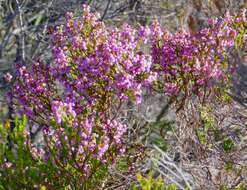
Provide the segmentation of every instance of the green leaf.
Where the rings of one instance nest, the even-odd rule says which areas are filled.
[[[16,127],[17,126],[19,125],[19,121],[18,117],[15,117],[14,122]]]
[[[136,176],[138,182],[141,182],[142,178],[142,175],[139,173],[137,173]]]
[[[174,183],[170,183],[167,187],[167,190],[175,190],[176,186]]]
[[[206,144],[207,142],[206,133],[207,132],[201,129],[197,129],[196,132],[198,138],[201,144]]]
[[[40,188],[40,190],[46,190],[47,189],[46,186],[41,185]]]
[[[7,136],[6,132],[2,124],[0,124],[0,138],[3,138],[3,140],[6,140]]]
[[[230,152],[234,147],[234,143],[233,140],[232,140],[229,138],[228,138],[224,140],[223,144],[223,148],[226,152]]]
[[[27,122],[27,120],[26,115],[23,115],[22,120],[22,125],[25,126],[26,126]]]
[[[237,185],[234,189],[235,190],[243,190],[247,188],[247,186],[245,182],[243,181]]]

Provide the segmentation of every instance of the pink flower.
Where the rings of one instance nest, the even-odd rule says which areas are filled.
[[[11,82],[11,81],[13,77],[10,73],[6,73],[4,76],[5,81],[7,82]]]

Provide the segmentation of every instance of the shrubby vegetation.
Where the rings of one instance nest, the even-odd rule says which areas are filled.
[[[82,17],[68,12],[65,17],[65,23],[49,29],[50,43],[50,48],[52,52],[52,63],[44,64],[42,60],[38,60],[29,68],[21,64],[17,65],[17,74],[13,89],[8,95],[9,101],[14,102],[17,111],[21,119],[16,119],[14,127],[10,127],[9,121],[1,125],[0,174],[0,189],[96,189],[102,187],[103,182],[108,176],[108,169],[117,166],[120,159],[126,157],[129,153],[128,141],[130,126],[128,121],[122,119],[126,105],[131,103],[138,107],[142,104],[142,97],[146,92],[163,94],[168,97],[171,105],[175,107],[177,115],[183,119],[195,122],[190,125],[186,120],[178,129],[186,128],[187,132],[181,133],[181,139],[188,135],[193,134],[197,136],[201,144],[207,144],[208,139],[207,132],[215,128],[215,120],[211,105],[225,105],[231,103],[228,94],[231,77],[234,73],[234,68],[228,64],[230,52],[244,47],[247,37],[245,9],[238,15],[227,14],[224,18],[210,19],[207,27],[195,32],[179,31],[173,34],[162,28],[156,19],[147,27],[142,26],[136,29],[127,24],[117,28],[106,27],[97,13],[92,13],[89,6],[84,5]],[[162,178],[153,179],[152,174],[145,178],[139,173],[136,178],[139,183],[131,185],[133,189],[164,189],[164,184]],[[39,126],[42,130],[42,140],[38,144],[32,137],[32,130]],[[234,147],[232,140],[224,136],[223,145],[225,152],[231,151]],[[167,183],[167,189],[176,189],[176,185]],[[6,81],[11,81],[11,76],[6,74]],[[183,115],[191,113],[186,119]]]

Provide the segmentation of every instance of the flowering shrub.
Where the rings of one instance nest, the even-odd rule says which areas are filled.
[[[220,96],[228,87],[233,67],[228,66],[228,54],[229,48],[241,46],[246,39],[246,22],[245,9],[240,15],[234,16],[230,16],[228,13],[224,18],[218,19],[210,19],[208,22],[209,27],[201,30],[195,33],[191,33],[183,30],[173,34],[161,28],[157,22],[153,22],[151,26],[151,41],[152,71],[157,73],[159,78],[156,85],[159,89],[179,102],[182,103],[187,99],[192,99],[194,94],[198,97],[200,102],[204,103],[210,95],[216,96]]]
[[[232,17],[228,15],[224,20],[213,20],[209,23],[210,27],[193,34],[183,31],[173,34],[163,30],[156,21],[150,27],[140,27],[138,31],[126,24],[119,29],[107,29],[97,14],[91,14],[89,6],[84,6],[82,17],[76,18],[71,12],[66,15],[65,23],[50,30],[50,37],[53,62],[47,66],[38,61],[29,69],[24,66],[19,66],[17,72],[17,79],[11,95],[20,113],[27,115],[31,126],[36,125],[43,127],[43,144],[39,147],[29,140],[24,134],[23,146],[30,152],[29,156],[41,177],[45,172],[49,173],[50,178],[41,178],[38,184],[51,188],[67,187],[76,189],[93,188],[97,183],[98,178],[102,177],[108,165],[114,163],[117,157],[124,153],[124,135],[127,129],[127,124],[122,122],[117,116],[122,104],[132,100],[137,104],[141,103],[142,88],[161,90],[169,96],[181,102],[195,94],[202,102],[211,94],[217,94],[217,90],[227,85],[229,81],[229,69],[227,65],[227,50],[235,45],[240,46],[242,41],[246,40],[246,22],[245,17],[241,16]],[[151,53],[144,52],[142,46],[149,46]],[[48,169],[44,169],[46,165]]]
[[[125,100],[133,100],[138,104],[141,100],[141,85],[147,85],[152,81],[152,77],[149,77],[151,62],[151,57],[143,53],[140,48],[141,44],[144,39],[142,35],[138,35],[138,31],[125,24],[122,29],[107,30],[102,22],[98,21],[98,15],[91,13],[88,6],[84,6],[83,14],[82,18],[76,19],[70,12],[66,16],[66,24],[50,30],[52,54],[54,59],[53,63],[49,65],[45,65],[38,62],[33,65],[31,69],[21,66],[18,69],[17,81],[13,90],[12,96],[17,102],[19,111],[27,115],[32,125],[37,124],[43,126],[44,144],[41,148],[32,148],[33,156],[45,163],[52,163],[56,168],[56,176],[63,174],[66,186],[70,184],[71,170],[77,178],[76,186],[81,187],[88,187],[88,182],[109,164],[115,162],[115,159],[124,152],[123,141],[123,136],[127,129],[126,125],[116,118],[116,114],[113,110],[120,106]],[[46,185],[52,185],[47,182]]]

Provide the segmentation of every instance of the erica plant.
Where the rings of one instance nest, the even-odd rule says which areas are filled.
[[[232,72],[234,68],[233,65],[228,65],[228,54],[231,48],[241,46],[246,40],[246,19],[245,10],[239,15],[233,16],[228,14],[223,18],[210,19],[208,22],[208,27],[194,33],[182,30],[172,34],[168,31],[160,27],[157,21],[151,25],[151,41],[152,71],[158,73],[158,81],[156,81],[156,88],[162,91],[176,100],[179,104],[183,104],[186,100],[190,100],[197,97],[200,103],[205,103],[211,95],[214,97],[220,97],[227,89],[229,85]]]
[[[109,164],[115,162],[115,159],[124,152],[123,140],[123,136],[127,129],[127,125],[116,117],[118,110],[124,102],[132,100],[138,104],[141,102],[142,85],[147,85],[151,83],[154,77],[150,75],[151,60],[151,56],[144,54],[141,50],[141,44],[144,39],[144,35],[138,35],[143,31],[138,31],[125,24],[121,29],[107,30],[104,24],[100,22],[97,14],[91,14],[89,6],[83,6],[83,17],[75,18],[72,13],[67,13],[65,23],[50,30],[51,44],[52,53],[54,62],[49,65],[44,65],[38,62],[33,65],[30,69],[22,66],[18,68],[18,77],[12,95],[17,102],[17,106],[21,113],[26,114],[29,118],[31,125],[36,125],[43,126],[44,144],[34,153],[45,162],[52,162],[57,168],[57,176],[63,175],[66,180],[66,183],[70,184],[70,176],[76,175],[81,179],[75,182],[78,187],[82,187],[87,186],[87,181],[95,176],[97,176],[101,168],[105,168]]]
[[[172,34],[160,27],[157,21],[149,27],[141,27],[137,30],[126,24],[117,29],[107,28],[99,19],[99,15],[90,12],[90,7],[85,5],[82,16],[77,17],[70,13],[65,16],[65,24],[50,28],[50,48],[52,52],[52,61],[49,65],[38,61],[29,68],[18,66],[16,81],[11,95],[19,112],[26,115],[31,129],[35,126],[42,127],[43,140],[40,146],[36,146],[26,134],[24,146],[31,152],[32,163],[39,163],[35,166],[42,177],[42,182],[37,182],[51,189],[63,187],[68,187],[72,189],[90,189],[97,185],[98,179],[104,176],[108,166],[116,162],[117,158],[123,154],[125,150],[124,144],[125,134],[128,128],[128,123],[122,121],[118,116],[122,104],[132,101],[137,105],[141,103],[142,90],[146,88],[166,94],[182,106],[185,100],[196,98],[203,103],[210,95],[220,96],[220,91],[229,85],[230,69],[227,60],[228,49],[234,46],[241,46],[246,40],[246,22],[244,14],[233,16],[228,15],[222,19],[211,20],[208,27],[195,33],[183,31]],[[147,47],[151,52],[145,52],[143,47]],[[49,172],[49,178],[44,177],[45,172]],[[13,170],[17,165],[11,165]],[[46,165],[49,171],[45,170]]]

